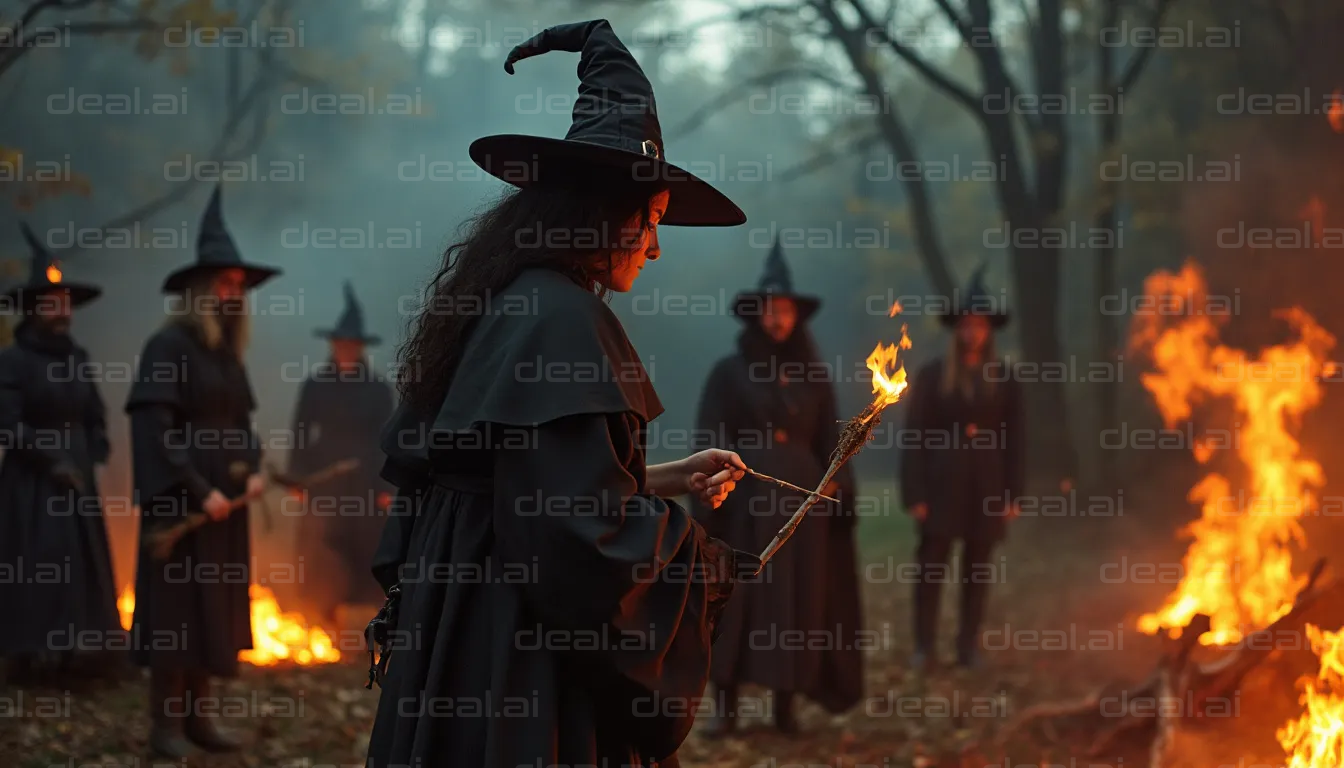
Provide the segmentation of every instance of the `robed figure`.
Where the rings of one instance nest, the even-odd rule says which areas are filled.
[[[7,658],[17,681],[42,657],[57,657],[68,672],[72,663],[91,671],[95,658],[76,660],[70,651],[87,650],[89,637],[104,638],[103,647],[113,647],[120,631],[113,570],[95,470],[109,455],[104,406],[95,381],[80,372],[91,358],[70,336],[71,310],[100,296],[100,288],[65,280],[60,269],[35,234],[25,224],[21,227],[32,252],[28,282],[4,294],[6,308],[22,313],[12,345],[0,352],[0,434],[3,438],[4,457],[0,469],[0,595],[0,615],[7,617],[7,627],[0,634],[0,655]]]
[[[303,595],[319,615],[336,625],[335,609],[342,604],[381,604],[386,596],[370,571],[390,500],[391,484],[378,477],[383,458],[379,445],[380,432],[392,414],[394,403],[392,388],[369,365],[364,349],[380,344],[380,338],[365,331],[362,309],[349,281],[344,290],[345,308],[335,327],[316,332],[330,344],[330,360],[314,367],[302,385],[291,428],[296,438],[289,460],[290,475],[297,480],[329,471],[344,462],[357,462],[354,468],[304,487],[300,502],[303,506],[296,540],[311,577]]]
[[[958,666],[973,668],[981,662],[980,628],[991,583],[1003,578],[990,560],[995,547],[1005,536],[1008,521],[1017,516],[1017,499],[1023,488],[1025,460],[1024,422],[1019,388],[1011,365],[995,356],[993,334],[1010,320],[1002,297],[989,293],[984,284],[985,267],[981,265],[966,288],[953,297],[942,320],[952,331],[952,346],[947,355],[925,364],[912,380],[906,406],[908,415],[899,442],[901,449],[900,485],[904,508],[917,522],[919,538],[916,554],[920,577],[914,587],[914,668],[920,669],[936,660],[940,596],[944,583],[960,584],[956,657]],[[953,567],[951,556],[956,543],[961,542],[959,562]]]
[[[126,406],[131,428],[134,492],[141,511],[141,547],[137,573],[134,623],[137,660],[150,669],[151,748],[175,760],[194,752],[193,744],[211,751],[236,750],[239,741],[214,725],[210,707],[183,706],[211,696],[211,677],[236,677],[239,651],[252,648],[249,593],[250,546],[246,500],[259,497],[264,486],[258,471],[260,451],[251,423],[255,403],[243,358],[248,338],[247,292],[278,273],[277,269],[245,263],[222,221],[220,190],[216,189],[205,215],[198,240],[197,261],[170,274],[163,285],[169,309],[169,321],[147,340]],[[167,560],[156,559],[144,546],[148,534],[200,511],[209,514],[210,522],[178,539]]]
[[[673,767],[707,681],[712,631],[739,569],[753,574],[760,561],[709,536],[674,497],[693,493],[712,505],[723,499],[742,472],[741,458],[725,450],[705,451],[667,464],[647,464],[645,426],[663,411],[648,373],[598,289],[628,292],[643,267],[659,257],[658,225],[734,225],[745,220],[739,208],[707,183],[664,161],[651,84],[605,20],[553,27],[511,51],[506,65],[553,50],[579,51],[582,101],[567,139],[496,135],[473,142],[469,153],[486,171],[518,185],[468,226],[464,239],[450,247],[406,344],[401,365],[418,375],[400,379],[401,406],[385,433],[386,477],[395,478],[412,514],[389,516],[374,570],[389,586],[389,599],[369,629],[382,654],[371,672],[382,688],[366,763],[372,768],[411,765],[433,768],[588,765]],[[570,233],[606,233],[610,240],[580,246]]]
[[[862,645],[857,635],[862,625],[854,536],[854,479],[846,465],[823,492],[840,500],[839,504],[823,501],[811,509],[787,545],[772,559],[758,581],[740,590],[729,603],[714,651],[712,679],[719,690],[713,735],[732,730],[738,721],[738,686],[751,683],[773,691],[774,724],[784,732],[795,732],[794,694],[802,694],[837,714],[856,704],[862,695]],[[796,293],[779,241],[775,241],[757,289],[738,295],[733,312],[742,323],[736,351],[715,364],[701,394],[696,437],[738,452],[753,470],[814,489],[827,469],[839,435],[832,375],[822,363],[807,324],[821,303],[816,297]],[[747,477],[718,510],[697,510],[709,531],[737,548],[760,553],[806,499],[806,494]],[[832,641],[796,643],[790,638],[815,637],[820,631]]]

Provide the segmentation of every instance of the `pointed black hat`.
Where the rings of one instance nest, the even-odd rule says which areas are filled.
[[[985,284],[986,263],[982,263],[973,274],[967,285],[951,302],[951,311],[942,316],[942,323],[949,326],[954,325],[961,315],[981,315],[986,317],[995,329],[1001,328],[1007,324],[1011,317],[1002,297],[991,293]]]
[[[707,182],[664,159],[664,148],[652,86],[637,62],[604,19],[551,27],[513,49],[506,60],[505,71],[513,75],[515,62],[551,51],[579,52],[579,96],[573,109],[571,126],[564,139],[513,134],[487,136],[474,141],[469,149],[472,159],[489,174],[520,188],[537,182],[540,175],[559,179],[591,177],[599,168],[618,173],[634,180],[666,183],[670,192],[669,204],[660,224],[688,226],[733,226],[746,222],[745,214],[730,199]]]
[[[101,295],[102,289],[92,285],[65,281],[58,264],[33,231],[24,223],[20,223],[21,231],[31,250],[30,269],[27,282],[10,290],[4,294],[8,302],[13,306],[25,309],[29,308],[38,296],[56,289],[67,289],[70,293],[72,307],[86,303]]]
[[[230,268],[239,268],[245,271],[247,288],[254,288],[274,276],[280,274],[279,269],[244,262],[235,243],[226,228],[222,216],[222,185],[217,185],[203,217],[198,238],[196,263],[180,268],[167,276],[162,288],[163,293],[182,292],[190,283],[193,277],[201,273]]]
[[[381,343],[381,337],[374,335],[365,334],[362,309],[354,292],[352,284],[348,279],[344,285],[345,308],[334,329],[316,331],[318,337],[333,340],[350,340],[359,341],[371,346]]]
[[[799,294],[794,291],[790,270],[783,254],[783,250],[777,236],[765,263],[763,272],[756,290],[739,293],[734,302],[733,313],[740,317],[760,317],[764,310],[764,299],[771,296],[787,297],[793,300],[798,308],[798,322],[804,322],[820,307],[820,300],[815,296]]]

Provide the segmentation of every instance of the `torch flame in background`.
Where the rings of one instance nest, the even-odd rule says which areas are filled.
[[[121,625],[123,629],[129,631],[132,625],[135,605],[135,597],[133,587],[129,584],[124,587],[117,601],[117,606]]]
[[[1292,545],[1306,543],[1298,518],[1317,504],[1311,489],[1325,485],[1321,465],[1300,455],[1300,444],[1289,431],[1302,414],[1318,404],[1322,396],[1321,377],[1329,372],[1326,355],[1336,340],[1299,307],[1275,313],[1296,331],[1296,340],[1262,350],[1258,359],[1218,343],[1218,325],[1232,309],[1211,307],[1200,270],[1188,262],[1178,274],[1159,270],[1145,281],[1145,292],[1159,310],[1135,317],[1131,346],[1148,355],[1157,370],[1140,377],[1158,405],[1168,429],[1192,417],[1194,405],[1214,397],[1230,400],[1240,423],[1233,433],[1237,459],[1245,466],[1246,493],[1234,493],[1228,477],[1213,471],[1191,489],[1188,499],[1202,503],[1202,517],[1181,532],[1193,540],[1183,561],[1183,580],[1158,611],[1139,617],[1138,630],[1151,635],[1165,628],[1175,638],[1197,613],[1211,616],[1211,631],[1199,637],[1203,645],[1218,645],[1238,642],[1245,632],[1265,627],[1289,611],[1307,577],[1292,575]],[[1203,440],[1192,448],[1201,464],[1213,458],[1215,446]]]
[[[1298,720],[1286,723],[1276,731],[1276,737],[1288,756],[1285,768],[1331,768],[1344,764],[1344,654],[1341,650],[1341,632],[1322,631],[1317,626],[1308,624],[1305,629],[1313,651],[1320,659],[1320,669],[1315,678],[1307,677],[1298,682],[1304,688],[1300,700],[1306,710]]]
[[[1333,96],[1327,112],[1327,117],[1330,125],[1335,132],[1344,134],[1344,94],[1342,94],[1340,89],[1336,89],[1331,96]]]
[[[240,651],[237,659],[259,666],[271,666],[288,659],[302,665],[337,662],[341,657],[328,635],[319,626],[310,628],[300,613],[282,613],[271,589],[252,583],[249,588],[253,649]]]
[[[901,339],[897,344],[889,345],[879,342],[866,361],[867,368],[872,372],[875,398],[873,404],[874,414],[898,401],[908,387],[907,376],[903,363],[899,359],[900,351],[912,348],[912,343],[908,336],[908,326],[902,324]],[[900,303],[894,303],[888,315],[893,316],[900,311]]]
[[[62,279],[62,273],[58,266],[53,264],[46,267],[46,276],[49,282],[54,283],[60,283]]]

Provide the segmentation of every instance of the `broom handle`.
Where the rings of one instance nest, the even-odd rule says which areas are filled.
[[[152,533],[147,543],[153,551],[156,560],[166,559],[172,548],[184,535],[203,526],[212,520],[206,512],[193,512],[187,514],[184,519],[160,531]],[[246,505],[252,499],[246,494],[230,499],[229,509],[230,513]]]

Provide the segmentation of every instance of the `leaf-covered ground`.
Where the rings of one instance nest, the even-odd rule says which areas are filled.
[[[986,629],[998,633],[986,664],[973,674],[946,670],[915,677],[908,669],[910,586],[897,580],[893,565],[906,561],[914,545],[906,519],[890,516],[864,521],[860,529],[867,625],[879,642],[867,657],[868,700],[843,716],[834,717],[806,702],[798,710],[804,733],[790,737],[777,733],[764,718],[748,718],[737,736],[711,741],[694,732],[680,753],[686,768],[786,768],[790,766],[934,766],[1145,765],[1141,751],[1127,750],[1089,761],[1067,745],[1077,742],[1060,733],[1021,734],[1000,752],[992,741],[1012,713],[1038,701],[1080,697],[1105,681],[1138,681],[1150,671],[1158,654],[1157,642],[1132,630],[1135,612],[1155,606],[1172,585],[1114,576],[1158,557],[1180,560],[1177,542],[1158,544],[1159,552],[1125,544],[1140,539],[1124,519],[1022,519],[1002,553],[1005,572],[994,587]],[[366,657],[353,656],[348,664],[314,667],[246,668],[241,678],[227,682],[221,693],[227,724],[246,736],[247,747],[241,754],[203,757],[191,764],[219,768],[361,766],[377,694],[363,689]],[[144,680],[133,680],[87,692],[0,688],[0,764],[27,768],[103,764],[148,767],[145,748],[149,724]],[[944,640],[949,641],[955,629],[955,593],[945,595]],[[765,697],[765,692],[747,690],[744,695]]]

